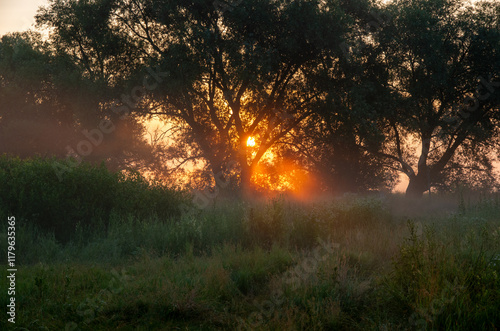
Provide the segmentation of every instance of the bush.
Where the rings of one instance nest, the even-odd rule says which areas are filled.
[[[139,218],[150,216],[155,216],[163,220],[181,216],[181,204],[188,202],[185,192],[172,190],[162,185],[149,183],[139,174],[133,171],[123,172],[109,172],[103,164],[96,166],[86,163],[75,166],[66,161],[40,158],[25,160],[3,156],[0,159],[0,182],[2,186],[0,193],[0,216],[5,219],[7,215],[14,215],[18,221],[34,224],[44,230],[53,231],[58,241],[67,242],[78,226],[85,229],[106,231],[111,214],[133,216]],[[58,179],[55,169],[56,163],[72,170],[65,173],[63,180]]]

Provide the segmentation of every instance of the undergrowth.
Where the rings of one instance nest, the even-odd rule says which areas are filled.
[[[310,203],[298,202],[280,197],[265,202],[223,201],[202,210],[183,207],[177,216],[145,204],[152,213],[126,212],[110,207],[106,227],[97,223],[90,227],[75,225],[68,240],[60,240],[56,232],[36,221],[35,210],[5,209],[5,196],[29,198],[39,184],[34,184],[21,192],[3,193],[4,213],[16,212],[16,296],[17,318],[15,327],[33,330],[185,329],[190,330],[365,330],[370,329],[401,330],[455,330],[474,329],[495,330],[499,328],[500,294],[500,208],[497,195],[484,196],[474,202],[460,206],[459,200],[454,212],[422,214],[409,218],[392,211],[394,202],[403,211],[415,204],[398,197],[390,198],[349,196]],[[182,194],[146,185],[138,178],[131,180],[98,168],[81,169],[114,178],[113,183],[157,203],[176,196],[183,202]],[[7,288],[7,267],[0,268],[1,288]],[[0,226],[0,242],[6,243],[7,229],[4,221]],[[8,292],[1,290],[0,303],[4,308],[9,303]],[[2,265],[6,266],[6,247],[3,243],[0,254]],[[13,327],[2,318],[0,326],[1,330]],[[27,181],[27,175],[19,175],[13,182]]]

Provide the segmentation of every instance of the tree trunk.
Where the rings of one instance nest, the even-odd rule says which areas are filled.
[[[423,173],[419,173],[418,175],[410,177],[409,184],[406,191],[406,196],[409,197],[421,198],[423,196],[424,192],[428,190],[429,189],[428,184],[428,179],[427,175]]]
[[[418,171],[417,175],[411,174],[409,184],[406,191],[406,196],[412,197],[421,198],[424,192],[430,189],[430,169],[427,163],[430,146],[432,130],[426,130],[422,131],[421,136],[422,147],[421,148],[421,154],[419,158],[418,167]]]
[[[251,167],[245,164],[243,164],[242,166],[241,164],[240,181],[240,189],[242,197],[248,197],[251,195],[252,191],[251,177],[252,175]]]

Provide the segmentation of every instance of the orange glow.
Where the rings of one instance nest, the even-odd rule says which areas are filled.
[[[255,140],[254,137],[250,137],[252,136],[248,137],[247,142],[247,146],[250,147],[254,147],[256,143],[255,144]]]
[[[283,193],[288,194],[296,199],[305,201],[311,199],[317,191],[317,182],[315,176],[291,159],[280,156],[272,150],[268,150],[263,156],[257,166],[253,167],[251,181],[256,189],[265,196],[271,197]],[[197,172],[203,169],[206,163],[202,162],[198,164],[187,162],[175,176],[175,184],[185,188],[188,185],[193,185],[197,187],[202,187],[204,182]],[[173,124],[155,118],[144,121],[147,131],[144,137],[150,142],[154,139],[156,131],[162,132],[171,128]],[[259,136],[247,136],[245,143],[248,148],[247,152],[250,159],[257,153],[256,148]],[[175,143],[176,137],[166,136],[160,143],[167,145]],[[155,177],[159,174],[147,173],[143,174],[149,179],[154,179],[173,181],[169,178]],[[167,163],[166,168],[175,166],[175,163]]]
[[[269,193],[289,192],[297,199],[302,200],[308,200],[315,192],[315,185],[316,183],[311,173],[297,165],[293,162],[289,160],[282,160],[277,164],[271,164],[266,162],[260,163],[257,166],[254,170],[252,177],[252,182],[262,191]]]

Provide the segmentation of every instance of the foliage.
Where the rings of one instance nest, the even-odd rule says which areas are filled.
[[[62,95],[56,85],[55,80],[68,85],[75,77],[74,66],[64,57],[55,57],[50,54],[49,46],[38,33],[28,32],[3,36],[0,40],[0,121],[2,128],[0,132],[0,153],[12,153],[22,157],[32,156],[36,153],[63,156],[65,152],[64,146],[72,143],[76,133],[76,126],[74,122],[68,120],[72,115]]]
[[[498,2],[484,2],[476,6],[455,0],[418,0],[414,1],[395,1],[388,4],[383,12],[390,19],[372,34],[376,41],[359,59],[367,66],[372,66],[368,59],[379,59],[378,65],[383,69],[377,72],[379,86],[386,86],[392,100],[386,107],[376,110],[380,117],[379,127],[384,136],[384,148],[380,150],[370,148],[373,154],[381,158],[406,175],[410,181],[407,193],[419,196],[431,187],[449,187],[451,183],[467,183],[495,187],[492,162],[496,159],[490,152],[498,149],[499,104],[500,34],[498,28]]]
[[[144,117],[157,116],[169,121],[176,129],[171,131],[177,144],[164,150],[163,162],[173,161],[177,166],[187,160],[204,159],[213,173],[230,172],[229,165],[238,161],[240,171],[239,178],[243,186],[249,186],[251,172],[269,149],[286,140],[310,116],[324,92],[316,77],[330,76],[335,67],[328,63],[340,57],[340,51],[337,47],[349,25],[340,5],[334,2],[304,1],[281,1],[269,2],[257,0],[240,2],[229,10],[222,10],[212,0],[204,0],[187,3],[167,0],[141,1],[122,0],[85,3],[52,1],[48,6],[41,9],[37,17],[39,25],[52,29],[52,42],[69,48],[81,62],[87,64],[87,74],[116,72],[122,75],[130,70],[122,61],[137,64],[138,57],[145,66],[156,68],[161,82],[154,89],[142,91],[137,107]],[[252,135],[258,143],[254,153],[246,148],[246,140]],[[113,53],[108,61],[100,60],[107,57],[103,50],[116,51],[124,46],[127,52]],[[138,68],[128,76],[131,81],[145,71]],[[93,16],[82,14],[86,11],[100,13]],[[113,64],[122,64],[118,71]]]
[[[3,36],[0,45],[0,125],[0,151],[22,156],[66,156],[71,149],[83,155],[85,160],[97,163],[104,160],[109,167],[118,170],[131,165],[164,178],[174,178],[190,164],[200,166],[195,172],[208,187],[222,174],[233,179],[232,184],[248,189],[253,174],[260,168],[278,169],[284,161],[317,176],[322,190],[338,193],[359,192],[393,186],[400,171],[410,179],[408,193],[419,195],[432,187],[444,191],[455,185],[465,184],[494,188],[493,162],[499,145],[499,61],[498,4],[493,0],[468,5],[464,0],[428,0],[380,2],[369,0],[347,1],[272,1],[250,0],[224,4],[210,0],[183,2],[168,0],[112,0],[78,1],[51,0],[48,5],[40,8],[36,17],[38,29],[46,29],[50,37],[45,41],[38,32],[16,33]],[[116,127],[88,153],[82,153],[76,146],[103,121],[111,121]],[[165,127],[146,140],[143,119],[164,119]],[[253,147],[245,146],[249,136],[257,143]]]
[[[81,61],[78,61],[68,49],[45,40],[40,33],[31,31],[4,35],[0,40],[0,152],[24,158],[37,156],[48,157],[66,157],[69,153],[96,164],[105,161],[107,166],[115,170],[122,169],[133,163],[136,168],[148,168],[147,164],[151,159],[152,149],[143,137],[145,129],[142,124],[131,118],[121,118],[116,114],[107,111],[105,105],[110,102],[111,96],[119,96],[118,92],[112,91],[113,85],[111,78],[100,75],[89,75]],[[106,129],[101,129],[103,121],[106,121]],[[117,79],[115,71],[113,79]]]
[[[155,216],[165,221],[180,215],[180,204],[186,202],[187,198],[184,193],[172,190],[163,185],[149,183],[136,172],[110,172],[103,165],[95,166],[85,163],[75,166],[72,161],[59,161],[55,159],[43,159],[39,158],[28,160],[15,159],[3,156],[0,159],[0,182],[2,186],[0,193],[0,210],[3,216],[14,215],[23,223],[31,224],[41,229],[54,232],[58,241],[68,241],[78,228],[106,231],[112,216],[121,216],[146,217]],[[56,166],[64,166],[71,169],[61,181],[56,174]]]

